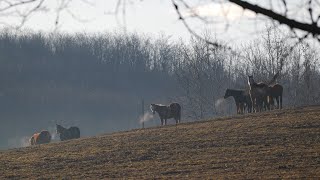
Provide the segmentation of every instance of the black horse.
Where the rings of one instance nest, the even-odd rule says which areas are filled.
[[[60,134],[60,140],[63,141],[67,140],[72,139],[80,138],[80,131],[78,127],[75,127],[65,128],[60,125],[56,124],[57,134]]]
[[[241,90],[227,89],[224,96],[225,99],[231,96],[234,98],[236,104],[237,110],[237,114],[243,114],[245,111],[246,106],[247,108],[247,112],[250,113],[252,112],[252,104],[250,96],[250,94],[244,90]]]
[[[177,103],[171,103],[169,106],[157,104],[151,104],[150,108],[154,115],[156,111],[157,112],[158,112],[161,122],[161,125],[166,125],[167,119],[173,118],[176,120],[176,124],[180,123],[181,117],[181,106]]]

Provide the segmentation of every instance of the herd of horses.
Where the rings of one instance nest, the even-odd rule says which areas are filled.
[[[77,127],[64,128],[63,126],[56,124],[56,130],[57,134],[59,134],[61,142],[62,141],[73,139],[80,138],[80,129]],[[52,138],[52,137],[49,131],[45,130],[42,130],[41,132],[33,134],[29,141],[31,146],[33,145],[37,145],[41,144],[50,143]]]
[[[237,114],[244,114],[247,109],[248,113],[256,112],[260,112],[264,110],[282,109],[282,101],[283,87],[279,84],[273,82],[277,77],[277,73],[273,78],[270,83],[265,83],[261,82],[257,83],[254,81],[253,76],[248,76],[248,90],[243,90],[227,89],[224,96],[225,99],[232,96],[235,101],[237,110]],[[177,125],[181,120],[181,108],[180,104],[176,103],[172,103],[168,105],[154,104],[150,104],[150,109],[154,115],[156,111],[159,116],[161,121],[161,125],[167,125],[167,119],[174,118]],[[65,128],[60,125],[56,124],[56,128],[57,132],[60,136],[61,141],[78,138],[80,137],[80,131],[78,127]],[[51,141],[51,136],[48,130],[44,130],[39,133],[35,133],[30,139],[30,145],[34,145],[48,143]],[[274,98],[277,104],[275,107]]]
[[[253,76],[248,76],[248,90],[238,90],[228,89],[226,90],[224,98],[227,98],[231,96],[234,98],[236,105],[238,114],[244,114],[246,110],[246,108],[248,113],[255,112],[260,112],[264,110],[282,109],[283,86],[277,83],[273,83],[276,78],[278,74],[276,74],[273,78],[270,83],[267,84],[262,82],[256,83],[253,78]],[[274,100],[276,100],[277,105],[275,106]]]
[[[259,112],[265,110],[282,109],[282,104],[283,86],[277,83],[274,83],[279,74],[278,72],[272,79],[269,83],[265,83],[261,82],[257,83],[254,80],[253,76],[248,76],[248,90],[227,89],[225,93],[224,98],[225,99],[232,96],[235,101],[237,110],[237,114],[243,114],[247,111],[248,113]],[[158,113],[161,121],[161,125],[166,125],[168,119],[173,118],[176,120],[176,124],[180,123],[181,117],[181,106],[177,103],[172,103],[168,105],[154,104],[150,104],[150,108],[153,114]],[[277,105],[276,106],[274,100],[276,100]]]

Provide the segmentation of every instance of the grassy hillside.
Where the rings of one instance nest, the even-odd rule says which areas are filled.
[[[0,152],[0,179],[9,178],[73,178],[112,178],[133,177],[137,179],[146,178],[172,177],[177,178],[213,177],[218,178],[281,178],[320,178],[320,106],[307,107],[239,116],[214,119],[207,121],[181,124],[177,126],[169,126],[135,130],[110,134],[89,138],[84,138],[70,141],[4,151]]]

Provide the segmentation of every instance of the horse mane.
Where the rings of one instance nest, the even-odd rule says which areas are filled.
[[[245,89],[228,89],[230,88],[226,89],[232,91],[236,91],[240,92],[241,91],[245,91]]]
[[[165,106],[167,105],[159,104],[154,104],[152,105],[159,106]]]
[[[67,129],[62,126],[62,125],[56,124],[56,126],[62,128]]]

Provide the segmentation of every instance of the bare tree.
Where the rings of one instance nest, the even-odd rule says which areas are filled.
[[[226,61],[229,55],[226,51],[222,50],[218,50],[212,51],[209,44],[204,41],[200,39],[192,38],[190,44],[190,46],[184,45],[182,49],[183,53],[183,57],[184,65],[176,69],[176,75],[178,82],[182,88],[181,89],[186,101],[185,104],[188,105],[184,108],[189,112],[188,116],[198,119],[202,119],[206,117],[218,116],[217,103],[216,103],[223,95],[224,91],[228,84],[228,77],[229,77],[226,66],[227,62]],[[208,40],[212,39],[209,34],[203,34]]]

